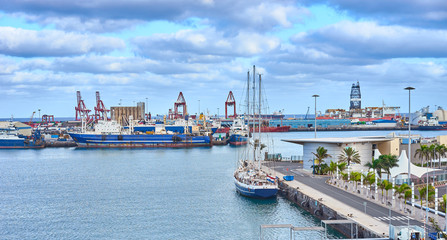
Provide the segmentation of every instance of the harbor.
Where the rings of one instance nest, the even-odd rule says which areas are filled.
[[[293,173],[295,179],[283,186],[277,198],[266,200],[248,199],[235,192],[232,176],[236,163],[233,157],[244,148],[227,146],[207,148],[177,149],[167,151],[163,149],[99,149],[53,148],[34,150],[8,150],[0,157],[5,178],[11,180],[2,187],[2,222],[8,222],[1,234],[7,238],[20,238],[26,236],[33,238],[61,237],[68,235],[85,237],[112,236],[120,238],[136,238],[149,235],[162,239],[167,235],[173,238],[212,238],[218,236],[228,239],[260,239],[260,225],[289,224],[298,227],[320,227],[322,216],[313,206],[324,209],[324,215],[355,221],[358,226],[359,236],[381,237],[388,234],[388,208],[370,199],[362,198],[352,193],[344,193],[332,195],[334,186],[326,181],[326,177],[312,176],[311,171],[303,169],[296,161],[270,162],[265,163],[279,177]],[[298,146],[280,140],[314,136],[312,132],[306,133],[287,132],[283,133],[270,133],[277,151],[283,153],[283,157],[304,154]],[[289,232],[281,229],[264,229],[262,233],[264,239],[289,238]],[[296,231],[293,239],[314,239],[324,235],[323,231]],[[398,225],[407,224],[406,215],[393,208],[392,223]],[[356,136],[385,135],[389,132],[361,132],[341,132],[344,137]],[[341,229],[342,234],[330,228],[328,238],[344,238],[351,233],[348,227]],[[296,200],[295,194],[301,198],[305,196],[312,208],[301,206],[302,202]],[[44,215],[54,224],[42,226],[38,218]],[[414,132],[429,137],[439,136],[439,131],[425,132]],[[172,175],[178,176],[176,181],[165,181],[159,180]],[[88,230],[103,226],[106,221],[108,226],[99,232]],[[331,132],[320,132],[320,138],[331,136]],[[412,219],[420,218],[412,215],[410,224],[419,224]],[[364,202],[368,202],[366,215],[364,211]],[[186,216],[191,219],[187,224],[183,221]],[[154,226],[154,221],[167,223]],[[23,225],[25,230],[18,230],[19,225]]]
[[[447,135],[442,135],[443,126],[427,112],[417,116],[436,120],[436,125],[413,124],[413,118],[393,113],[384,114],[386,109],[398,109],[398,107],[375,108],[374,116],[367,112],[369,108],[361,109],[360,90],[358,83],[352,87],[350,113],[338,109],[335,116],[316,116],[312,119],[285,119],[284,113],[266,114],[261,113],[262,94],[260,74],[257,82],[259,90],[247,88],[248,95],[252,89],[253,102],[247,96],[246,114],[237,116],[236,111],[236,102],[231,90],[225,103],[225,117],[188,114],[185,96],[181,91],[168,115],[153,118],[147,111],[144,102],[139,102],[134,106],[122,106],[106,108],[97,90],[95,114],[91,114],[78,90],[74,121],[56,122],[53,115],[44,115],[41,122],[33,122],[31,117],[29,122],[7,121],[1,123],[0,147],[7,149],[37,149],[46,148],[72,154],[96,154],[132,156],[142,152],[132,152],[135,148],[145,153],[150,149],[159,154],[180,153],[179,160],[194,163],[196,156],[188,160],[188,150],[200,156],[210,154],[209,159],[220,152],[234,157],[223,157],[233,163],[233,180],[227,184],[234,183],[233,198],[244,198],[274,207],[279,201],[290,202],[293,207],[306,211],[316,219],[314,226],[273,221],[259,224],[261,239],[281,236],[281,228],[290,229],[290,238],[308,234],[314,238],[318,236],[322,239],[341,238],[418,240],[444,234],[441,227],[446,224],[445,213],[438,211],[439,203],[445,210],[445,201],[441,201],[447,177],[447,169],[441,168],[445,158]],[[396,198],[396,192],[404,186],[405,198],[404,207]],[[194,201],[204,189],[200,188],[185,195],[193,197],[185,201]],[[164,162],[164,157],[155,157],[169,169],[178,168],[171,162]],[[196,179],[184,173],[177,173],[175,183],[186,177]],[[428,185],[432,186],[431,199],[424,197],[423,191],[429,192]],[[252,67],[253,86],[256,82],[255,66]],[[215,183],[215,176],[201,173]],[[413,134],[407,134],[407,129],[414,125]],[[233,115],[229,116],[227,107],[233,107]],[[227,167],[219,170],[227,172],[232,169]],[[131,152],[115,152],[121,148]],[[418,193],[421,204],[415,203]],[[247,87],[251,79],[248,71]],[[302,138],[313,133],[313,138]],[[98,157],[106,161],[108,157]],[[88,152],[101,150],[107,152]],[[339,137],[333,137],[335,131]],[[368,119],[363,119],[366,112]],[[411,202],[406,201],[411,195]],[[437,169],[435,161],[439,160]],[[436,111],[443,113],[442,108]],[[424,163],[427,170],[424,174]],[[441,126],[431,128],[426,126]]]
[[[284,239],[447,240],[447,108],[445,98],[447,90],[447,5],[444,0],[421,1],[339,0],[322,1],[152,0],[76,1],[40,0],[1,1],[0,9],[0,239],[186,239],[263,240]]]
[[[2,148],[17,149],[41,149],[59,151],[74,155],[87,154],[110,156],[139,154],[132,149],[145,152],[152,148],[151,154],[186,154],[178,159],[194,164],[195,156],[188,160],[188,150],[202,156],[210,153],[209,160],[217,154],[230,155],[234,157],[222,157],[235,165],[218,170],[227,172],[234,168],[233,179],[224,186],[234,182],[233,197],[274,206],[279,202],[290,202],[292,207],[306,211],[316,219],[313,227],[306,224],[298,225],[294,222],[283,222],[284,218],[278,216],[277,221],[259,223],[261,239],[282,236],[281,228],[290,229],[290,239],[299,236],[318,236],[322,239],[340,238],[359,239],[411,239],[419,239],[441,233],[446,214],[438,211],[439,203],[445,208],[445,201],[441,202],[447,177],[447,170],[441,169],[441,163],[447,161],[440,148],[438,169],[434,163],[438,155],[433,155],[429,168],[427,160],[431,153],[427,146],[445,148],[447,138],[439,128],[418,129],[426,125],[414,124],[413,135],[407,135],[407,127],[413,126],[411,119],[395,114],[384,114],[384,108],[379,109],[379,116],[368,116],[374,120],[361,121],[366,110],[352,107],[349,118],[340,119],[317,116],[311,119],[285,119],[282,113],[270,115],[261,113],[261,76],[259,76],[259,95],[253,94],[253,101],[257,98],[260,102],[250,107],[250,101],[246,106],[248,114],[237,116],[235,100],[231,90],[224,107],[234,107],[234,114],[228,117],[228,108],[225,109],[225,118],[188,114],[185,96],[180,92],[169,115],[153,118],[146,110],[144,102],[140,102],[134,107],[118,106],[108,110],[96,92],[97,106],[93,115],[89,112],[78,90],[75,121],[55,122],[53,115],[44,115],[41,122],[27,122],[9,121],[1,122],[2,131],[0,144]],[[429,173],[433,190],[431,194],[435,207],[428,208],[429,201],[425,200],[425,216],[422,193],[424,184],[428,185]],[[405,189],[405,201],[409,192],[412,202],[404,202],[405,207],[396,199],[395,192],[401,186],[405,186],[411,179],[411,188]],[[352,164],[347,163],[347,171],[342,163],[348,150],[355,154]],[[164,162],[164,157],[155,157],[169,169],[178,168],[171,162]],[[351,95],[351,106],[360,106],[360,97]],[[180,178],[196,178],[184,173],[176,173],[176,185]],[[186,201],[194,201],[202,187],[187,194],[193,197]],[[377,161],[395,161],[388,168]],[[412,166],[413,171],[410,179],[404,177]],[[200,174],[209,178],[215,180],[215,175]],[[415,201],[417,194],[422,202],[418,205]],[[131,152],[115,152],[121,148]],[[352,90],[359,91],[358,82]],[[314,134],[313,138],[302,138],[310,134]],[[405,154],[413,145],[410,155]],[[251,80],[248,72],[247,86]],[[338,132],[338,137],[333,137],[334,132]],[[108,157],[98,157],[106,161]],[[424,174],[424,163],[427,170]],[[426,113],[424,117],[432,117]],[[386,196],[382,192],[386,188]],[[256,237],[252,235],[248,239]]]

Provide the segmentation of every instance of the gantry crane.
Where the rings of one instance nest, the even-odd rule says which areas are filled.
[[[87,121],[90,120],[89,113],[92,110],[87,109],[83,100],[82,100],[80,91],[77,91],[77,106],[75,107],[76,115],[76,121],[80,121],[84,116]]]
[[[110,110],[105,108],[105,106],[103,102],[100,98],[100,94],[99,91],[96,91],[96,106],[94,107],[95,113],[95,121],[102,120],[108,120],[107,114]]]
[[[187,108],[186,101],[184,97],[182,92],[180,92],[176,102],[174,104],[174,117],[175,119],[183,117],[187,115]],[[184,112],[180,113],[178,111],[178,107],[181,106],[183,111]]]
[[[229,107],[233,106],[234,110],[234,115],[229,117],[234,118],[237,116],[236,111],[236,102],[233,94],[232,91],[230,91],[226,101],[225,104],[225,117],[227,120],[228,116],[227,111],[227,107]]]

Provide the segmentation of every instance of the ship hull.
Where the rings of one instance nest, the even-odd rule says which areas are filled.
[[[270,127],[261,127],[261,132],[289,132],[290,128],[290,126],[284,126],[272,127],[268,126]],[[252,129],[252,133],[254,130],[255,132],[259,131],[258,128],[253,129],[255,130]]]
[[[45,147],[45,144],[42,142],[38,144],[37,144],[33,141],[26,142],[26,140],[24,139],[0,139],[0,149],[22,149],[37,148],[41,148]]]
[[[212,142],[209,136],[190,136],[178,134],[179,135],[171,134],[156,134],[152,135],[146,134],[121,135],[117,134],[104,135],[98,134],[87,134],[69,133],[73,140],[77,143],[78,147],[91,148],[177,148],[200,147],[207,147],[212,146]]]
[[[228,141],[230,145],[237,146],[246,145],[248,142],[248,137],[237,134],[234,134],[230,136]]]
[[[258,186],[248,185],[240,182],[235,179],[234,181],[235,183],[236,191],[242,195],[247,197],[264,199],[276,197],[278,190],[276,187],[268,187]]]
[[[439,125],[435,126],[418,126],[417,130],[425,131],[438,130],[447,130],[447,127],[442,125]]]

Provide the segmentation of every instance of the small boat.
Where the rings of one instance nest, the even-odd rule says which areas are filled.
[[[238,162],[238,167],[234,173],[234,181],[237,192],[246,197],[259,198],[263,199],[276,197],[278,190],[277,179],[271,176],[264,171],[261,166],[261,162],[264,156],[268,155],[266,145],[261,143],[261,135],[260,128],[258,128],[258,132],[249,133],[249,143],[244,155]],[[261,100],[258,105],[259,109],[258,116],[261,116]],[[261,89],[261,76],[259,76],[259,84],[258,88]],[[260,126],[261,119],[259,117],[258,122],[258,126]],[[259,99],[261,99],[261,92],[259,89]],[[255,68],[253,66],[253,76],[257,76],[254,74]],[[253,118],[253,125],[255,125],[254,120]],[[253,113],[254,117],[257,114]],[[248,158],[253,157],[252,160]],[[247,109],[251,109],[248,106]]]
[[[249,136],[248,128],[242,118],[235,118],[229,132],[229,141],[228,139],[229,144],[235,146],[246,145],[248,141],[248,134]]]

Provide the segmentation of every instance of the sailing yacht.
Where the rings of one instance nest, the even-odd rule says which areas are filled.
[[[260,119],[258,119],[258,134],[255,133],[256,126],[255,119],[253,119],[253,133],[249,135],[249,139],[248,150],[240,160],[239,158],[238,165],[239,165],[234,173],[234,181],[237,192],[246,197],[261,198],[271,198],[276,196],[278,191],[277,179],[264,172],[261,167],[262,156],[266,156],[266,145],[261,143],[261,138]],[[255,66],[253,66],[253,116],[256,116],[255,111]],[[259,105],[258,116],[261,116],[261,76],[259,76]],[[251,109],[247,106],[248,111]],[[246,98],[250,99],[249,96]],[[248,158],[252,157],[252,159]]]

